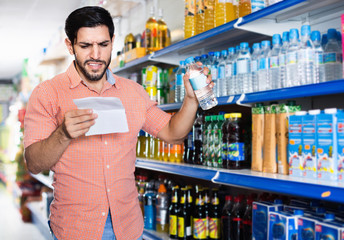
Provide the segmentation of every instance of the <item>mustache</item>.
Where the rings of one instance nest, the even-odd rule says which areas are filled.
[[[101,60],[94,60],[88,59],[90,60],[87,60],[83,63],[86,64],[90,62],[97,63],[102,63],[106,65],[106,62]]]

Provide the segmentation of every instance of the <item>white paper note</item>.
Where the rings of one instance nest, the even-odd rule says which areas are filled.
[[[121,133],[129,131],[127,121],[126,115],[124,107],[119,98],[113,97],[89,97],[87,98],[77,99],[73,99],[74,103],[76,104],[79,109],[93,109],[93,112],[98,114],[98,118],[96,119],[94,124],[85,135],[87,136],[94,135],[114,133]]]

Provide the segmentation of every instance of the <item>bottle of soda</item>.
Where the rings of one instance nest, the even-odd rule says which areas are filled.
[[[187,188],[187,208],[189,209],[190,215],[191,230],[192,230],[193,220],[194,205],[193,198],[193,189],[191,185],[188,185]]]
[[[243,220],[243,233],[244,240],[252,240],[252,204],[253,200],[250,196],[249,198],[247,198],[246,208],[244,213]]]
[[[218,189],[213,189],[212,192],[212,196],[210,208],[209,217],[209,239],[221,239],[221,234],[220,226],[221,216],[220,209],[219,205],[220,203],[218,195]]]
[[[224,116],[225,120],[222,125],[221,127],[222,133],[222,149],[221,153],[222,163],[222,168],[227,169],[228,167],[228,146],[229,134],[228,130],[230,114],[225,114]]]
[[[183,188],[180,190],[182,190],[180,202],[180,211],[178,215],[178,239],[181,240],[191,240],[192,238],[191,224],[191,220],[190,216],[191,214],[188,208],[187,204],[187,193],[188,189],[187,188]]]
[[[231,118],[229,125],[229,143],[228,148],[230,153],[229,156],[229,168],[232,169],[242,169],[244,165],[245,156],[244,151],[245,148],[244,143],[240,129],[241,113],[232,113],[231,116],[230,114]]]
[[[213,164],[214,167],[222,168],[223,163],[222,160],[222,126],[224,122],[224,115],[220,114],[222,115],[218,115],[218,121],[217,121],[214,133],[214,138],[215,146],[214,144],[215,150],[215,158]]]
[[[204,160],[202,165],[207,165],[206,160],[207,162],[209,152],[208,143],[209,143],[208,136],[209,126],[211,123],[211,116],[206,116],[205,119],[205,123],[203,129],[203,142],[202,146],[203,160]]]
[[[168,228],[169,230],[168,223],[168,212],[169,204],[167,192],[165,185],[162,182],[159,187],[157,196],[156,213],[156,228],[157,232],[163,232],[168,233]]]
[[[234,199],[234,203],[233,208],[231,214],[231,239],[239,240],[243,240],[243,216],[242,197],[240,196],[236,196]]]
[[[211,150],[210,151],[211,156],[209,160],[212,162],[210,164],[208,161],[208,166],[217,167],[218,167],[216,155],[217,155],[217,151],[218,129],[219,116],[215,115],[213,116],[212,117],[212,126],[210,140],[211,138],[210,144],[209,146]]]
[[[152,230],[156,230],[156,205],[155,207],[156,201],[156,192],[154,192],[154,184],[153,184],[150,182],[146,184],[146,191],[144,194],[144,228],[147,229]]]
[[[195,206],[193,216],[193,239],[207,239],[206,232],[206,227],[207,229],[206,222],[206,217],[205,213],[203,195],[203,191],[199,190],[198,191]]]
[[[194,123],[192,133],[193,131],[193,137],[194,151],[193,158],[192,160],[193,164],[202,165],[203,163],[203,141],[204,117],[202,113],[203,112],[198,111],[197,116]]]
[[[192,164],[193,163],[194,147],[193,135],[193,131],[190,131],[187,137],[184,141],[184,162]]]
[[[209,222],[210,214],[209,216],[210,210],[210,198],[209,189],[210,188],[206,187],[204,188],[203,189],[203,193],[204,207],[206,219],[206,232],[207,240],[209,237]]]
[[[215,125],[217,120],[217,116],[216,115],[212,115],[211,117],[210,115],[210,120],[209,124],[207,128],[207,148],[205,162],[206,162],[206,166],[211,167],[212,167],[212,160],[214,156],[214,147],[213,142],[214,144],[213,133],[214,125]]]
[[[180,209],[178,201],[179,199],[179,186],[176,186],[172,188],[172,199],[171,204],[169,210],[169,237],[172,239],[178,239],[178,216]]]
[[[226,195],[225,198],[225,204],[222,210],[221,219],[222,240],[231,240],[231,214],[233,206],[233,200],[231,195]]]

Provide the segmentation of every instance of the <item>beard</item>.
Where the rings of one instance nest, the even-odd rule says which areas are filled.
[[[75,61],[78,67],[83,74],[87,79],[87,80],[94,81],[99,81],[104,75],[111,61],[111,55],[110,58],[109,57],[108,61],[96,60],[87,60],[83,63],[80,62],[75,54]],[[87,71],[86,68],[86,66],[88,62],[90,62],[101,63],[105,65],[105,68],[99,73],[95,73],[91,71]]]

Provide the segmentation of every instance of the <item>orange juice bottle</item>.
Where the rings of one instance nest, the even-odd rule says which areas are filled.
[[[205,0],[204,3],[205,9],[205,13],[204,30],[207,31],[211,29],[214,28],[215,20],[215,14],[214,16],[215,10],[215,0]]]
[[[222,25],[225,23],[226,13],[226,9],[225,4],[226,0],[215,0],[215,27]]]
[[[239,7],[239,17],[243,17],[251,13],[251,1],[249,0],[240,0]]]
[[[226,17],[225,21],[226,23],[234,20],[237,18],[236,15],[236,10],[233,3],[233,0],[226,0],[225,7],[226,5]]]
[[[195,24],[196,4],[196,0],[185,0],[185,4],[184,23],[184,39],[186,39],[191,37],[195,35]]]
[[[183,159],[182,148],[182,144],[171,144],[170,158],[170,162],[172,162],[181,163]]]
[[[151,17],[147,20],[145,28],[145,45],[147,53],[149,54],[157,50],[158,48],[158,38],[157,34],[158,28],[158,24],[154,16],[154,7],[151,7],[150,12]]]
[[[239,1],[241,0],[232,0],[233,4],[233,6],[235,14],[235,18],[234,19],[240,18],[239,17]]]
[[[204,22],[205,18],[204,7],[204,0],[196,0],[196,33],[195,33],[196,35],[200,33],[204,32]]]

